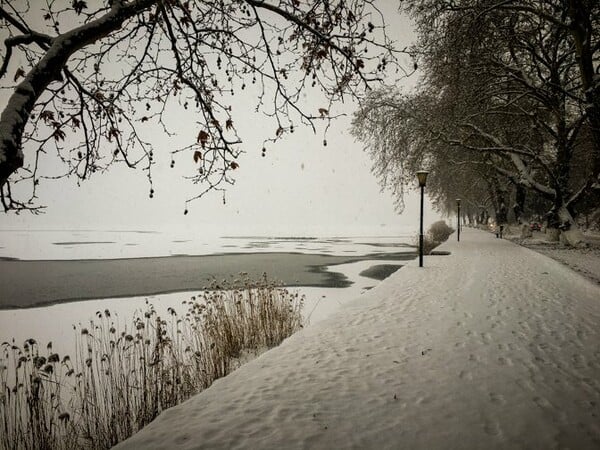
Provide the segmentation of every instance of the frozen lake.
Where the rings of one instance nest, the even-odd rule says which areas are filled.
[[[412,239],[410,235],[367,237],[231,237],[191,238],[172,233],[109,231],[0,231],[0,256],[3,264],[36,264],[45,272],[51,272],[55,266],[77,260],[78,270],[87,263],[120,264],[119,269],[160,257],[175,256],[159,260],[170,262],[187,255],[228,255],[217,260],[242,260],[233,256],[237,254],[248,257],[271,255],[292,261],[315,255],[326,256],[326,261],[343,261],[350,258],[351,262],[321,267],[318,272],[329,280],[345,280],[342,288],[328,287],[327,282],[318,287],[296,286],[289,289],[306,297],[304,315],[309,323],[318,322],[338,309],[342,304],[359,296],[380,281],[359,275],[365,270],[381,264],[401,266],[414,257],[414,248],[410,247]],[[73,324],[87,326],[98,311],[110,310],[121,326],[129,324],[134,313],[144,310],[148,301],[160,312],[165,313],[169,307],[184,312],[182,302],[199,293],[198,288],[187,291],[156,294],[102,297],[79,301],[57,302],[48,306],[0,310],[0,342],[14,340],[19,346],[26,338],[34,338],[43,344],[52,341],[55,351],[70,352],[74,343]],[[88,272],[85,284],[108,285],[112,280]],[[83,274],[76,279],[64,278],[61,287],[74,291]],[[0,292],[9,292],[10,280],[3,280]],[[30,277],[28,288],[36,289],[36,277]],[[150,277],[153,281],[156,276],[140,273],[140,280]],[[269,271],[268,268],[254,267],[256,272]],[[249,258],[255,265],[264,259]],[[307,273],[315,273],[314,267],[310,266]],[[177,276],[179,270],[173,269],[176,273],[167,277]],[[302,254],[299,259],[293,254]],[[369,255],[377,255],[375,260]]]
[[[226,253],[291,252],[332,255],[365,255],[377,252],[394,252],[412,242],[412,233],[405,232],[394,236],[372,236],[349,237],[279,236],[269,237],[261,236],[231,237],[209,236],[187,232],[121,231],[68,230],[62,231],[0,230],[0,258],[15,258],[25,260],[62,260],[136,258],[187,255],[204,255]]]

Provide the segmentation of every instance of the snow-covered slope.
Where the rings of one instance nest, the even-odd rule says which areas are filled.
[[[249,448],[532,448],[598,448],[600,444],[600,287],[547,257],[479,231],[465,229],[460,243],[448,242],[441,248],[452,252],[451,256],[425,257],[425,269],[410,263],[370,292],[342,308],[337,315],[295,334],[279,347],[260,356],[190,400],[161,414],[151,425],[120,445],[118,449]]]

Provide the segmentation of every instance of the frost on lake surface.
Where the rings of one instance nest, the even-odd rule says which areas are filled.
[[[20,345],[27,339],[34,338],[42,344],[53,342],[54,348],[66,353],[73,353],[76,333],[72,325],[89,326],[91,320],[95,319],[98,312],[109,310],[115,319],[123,325],[129,324],[135,314],[143,314],[149,302],[161,316],[167,316],[170,308],[182,314],[186,308],[183,303],[199,293],[197,291],[171,293],[156,295],[101,299],[60,303],[48,306],[33,308],[0,310],[0,341],[14,342]],[[379,261],[366,260],[358,262],[335,266],[330,269],[341,273],[354,283],[346,288],[302,287],[290,288],[292,292],[305,295],[306,299],[304,304],[303,313],[307,326],[318,323],[337,311],[343,304],[359,296],[379,282],[359,274]]]
[[[411,263],[328,318],[293,335],[276,348],[261,355],[190,400],[161,414],[152,424],[116,448],[187,449],[199,443],[208,448],[598,448],[600,443],[600,287],[558,262],[484,232],[465,229],[460,244],[451,239],[441,247],[452,255],[425,257],[424,269]]]
[[[146,317],[146,311],[155,309],[160,317],[178,317],[174,312],[185,313],[191,298],[197,298],[198,291],[156,295],[69,302],[44,307],[11,309],[0,311],[0,341],[13,342],[22,349],[31,347],[31,341],[41,348],[48,348],[59,353],[48,356],[48,360],[64,355],[78,354],[82,347],[77,347],[78,335],[90,336],[93,341],[103,345],[108,343],[96,336],[110,326],[111,333],[121,330],[121,339],[133,339],[133,329],[139,329],[139,318]],[[292,290],[292,295],[306,297],[304,313],[304,326],[313,325],[333,313],[345,302],[372,287],[377,280],[361,276],[365,269],[380,261],[368,260],[369,256],[357,257],[339,257],[325,256],[319,259],[338,262],[330,268],[353,283],[344,289],[308,287],[301,286]],[[414,257],[414,251],[398,238],[389,239],[391,245],[371,237],[364,243],[354,243],[352,238],[337,239],[325,243],[323,239],[318,245],[337,245],[376,248],[379,256],[383,254],[387,261],[399,256],[406,259],[397,262],[401,264]],[[70,261],[50,260],[27,261],[5,261],[0,263],[4,268],[25,264],[29,267],[34,265],[56,273],[56,267],[69,263],[89,267],[90,262],[96,264],[99,260]],[[119,259],[99,262],[110,264],[119,263],[119,267],[131,270],[133,262],[157,258]],[[83,246],[112,243],[111,241],[82,241],[57,241],[52,244],[69,246],[76,242]],[[293,238],[279,239],[275,238],[269,239],[263,238],[267,243],[271,240],[278,244],[285,241],[287,245],[298,245],[302,242]],[[197,263],[212,256],[198,256],[193,259],[185,258],[188,263]],[[295,259],[309,255],[313,260],[315,255],[287,253],[281,253]],[[111,280],[96,272],[95,276],[102,284]],[[381,253],[381,247],[393,249],[393,253]],[[406,252],[398,252],[398,247],[406,247]],[[61,277],[63,283],[69,283],[69,278]],[[225,260],[224,255],[215,255],[220,260]],[[353,261],[341,265],[338,261]],[[135,314],[138,319],[133,324],[132,319]],[[237,258],[253,255],[234,255]],[[162,258],[173,261],[181,258]],[[59,418],[69,413],[61,412]],[[319,266],[320,271],[328,268]],[[34,365],[39,360],[36,355]],[[173,272],[166,276],[175,276]]]
[[[372,253],[410,251],[412,234],[408,233],[394,236],[328,237],[231,236],[225,237],[206,235],[194,235],[189,232],[166,232],[135,230],[115,230],[111,231],[87,230],[0,230],[0,258],[15,258],[25,260],[59,260],[137,258],[182,255],[205,255],[223,253],[289,252],[312,253],[332,255],[366,255]]]
[[[414,257],[414,248],[409,247],[410,239],[404,236],[394,237],[331,238],[265,237],[241,237],[196,239],[183,235],[142,231],[99,231],[3,231],[0,235],[0,256],[43,261],[19,261],[18,264],[42,265],[38,285],[47,274],[54,280],[60,272],[60,286],[56,286],[44,293],[46,297],[66,290],[73,299],[94,291],[93,285],[111,287],[115,297],[91,296],[94,300],[68,302],[33,308],[0,310],[0,340],[20,343],[29,338],[34,338],[41,342],[52,341],[57,349],[68,351],[73,344],[73,324],[88,324],[98,311],[109,310],[125,324],[136,311],[143,311],[147,299],[164,315],[169,307],[181,312],[183,302],[199,292],[195,289],[187,292],[142,295],[136,292],[135,282],[148,289],[148,273],[131,271],[152,262],[147,258],[123,262],[120,258],[144,255],[148,257],[167,256],[173,253],[205,254],[242,253],[249,257],[251,253],[273,252],[278,253],[288,252],[307,254],[317,252],[332,260],[337,256],[356,258],[356,262],[319,268],[324,274],[331,273],[346,281],[344,289],[300,286],[294,289],[307,296],[304,313],[309,323],[316,323],[336,310],[343,303],[376,284],[376,280],[360,276],[361,272],[380,262],[368,259],[365,255],[374,253],[386,255],[406,253],[405,261],[387,261],[402,264]],[[172,267],[163,260],[161,272],[152,274],[152,283],[160,282],[159,278],[171,279],[178,288],[187,284],[177,280],[183,276],[201,281],[200,286],[210,284],[203,280],[212,274],[189,267],[181,268],[187,261],[180,261]],[[84,264],[74,262],[64,270],[58,270],[72,258],[96,259],[118,258],[105,264],[118,264],[122,274],[115,274],[108,270],[89,274],[89,267],[94,267],[103,261],[91,261]],[[7,289],[0,293],[0,304],[6,299],[9,291],[17,287],[30,299],[36,298],[36,279],[19,287],[6,281]],[[125,297],[115,286],[117,276],[125,275],[130,295]],[[265,249],[252,248],[251,243],[265,242]],[[190,260],[188,264],[199,265],[204,263],[200,260]],[[261,266],[259,272],[271,272],[269,268]],[[300,276],[294,275],[290,280],[295,281]],[[177,258],[165,258],[171,263]],[[241,270],[251,270],[241,264]]]

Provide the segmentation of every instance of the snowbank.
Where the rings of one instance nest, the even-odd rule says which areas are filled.
[[[260,356],[190,400],[161,414],[152,424],[122,444],[118,449],[258,448],[599,448],[600,436],[600,287],[551,259],[484,232],[465,229],[459,244],[452,240],[441,247],[453,255],[425,257],[425,269],[411,263],[367,293],[342,308],[339,313],[289,338],[279,347]]]

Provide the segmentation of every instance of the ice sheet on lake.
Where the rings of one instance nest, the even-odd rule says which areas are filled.
[[[182,255],[201,255],[225,253],[289,252],[312,253],[334,255],[366,255],[374,253],[399,252],[404,248],[409,252],[412,239],[411,234],[401,234],[397,236],[373,237],[259,237],[255,236],[239,237],[220,237],[169,232],[127,231],[118,230],[110,231],[81,230],[49,231],[18,230],[12,231],[0,230],[0,258],[16,258],[26,260],[108,259]]]

